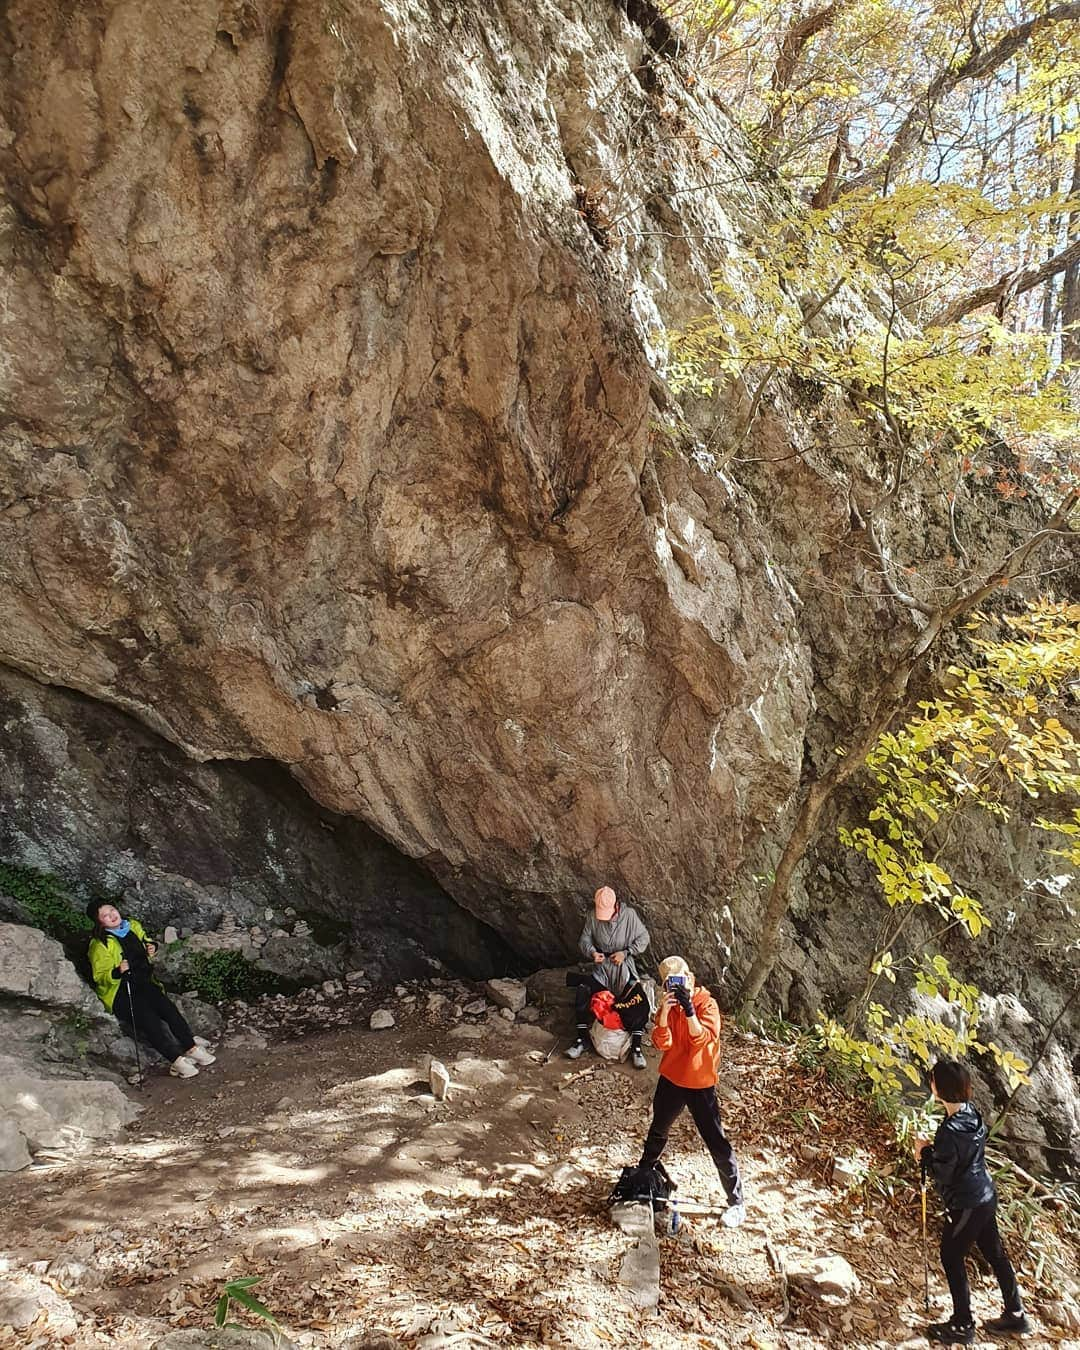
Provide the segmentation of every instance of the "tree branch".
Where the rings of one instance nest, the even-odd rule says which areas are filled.
[[[756,130],[762,145],[768,151],[774,148],[780,135],[786,103],[785,95],[789,89],[802,53],[813,37],[833,22],[848,0],[834,0],[830,4],[810,14],[787,29],[782,39],[779,54],[772,70],[771,93],[767,114]]]
[[[994,282],[979,288],[955,300],[932,316],[925,324],[926,328],[946,326],[987,304],[996,304],[1002,312],[1017,296],[1033,289],[1055,275],[1080,264],[1080,238],[1038,266],[1005,273]]]
[[[992,73],[1024,47],[1036,32],[1048,25],[1080,19],[1080,3],[1058,4],[1046,12],[1010,29],[988,48],[974,48],[964,60],[939,72],[929,84],[917,103],[907,113],[885,155],[877,164],[843,183],[837,195],[880,183],[887,187],[897,170],[910,156],[917,145],[923,130],[939,103],[964,81],[980,79]]]

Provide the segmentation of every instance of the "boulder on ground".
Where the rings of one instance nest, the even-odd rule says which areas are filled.
[[[114,1084],[95,1080],[45,1079],[26,1074],[17,1063],[5,1059],[0,1062],[0,1117],[13,1122],[25,1139],[32,1153],[47,1148],[79,1151],[95,1140],[113,1136],[136,1117],[138,1109]]]
[[[528,977],[526,984],[528,999],[546,1012],[574,1009],[575,989],[565,983],[568,973],[575,972],[577,967],[568,968],[551,968],[539,971]]]
[[[860,1281],[850,1264],[842,1256],[831,1254],[789,1264],[788,1274],[789,1282],[792,1287],[815,1297],[825,1304],[832,1306],[840,1306],[849,1303],[860,1291]]]
[[[200,999],[196,994],[189,992],[173,997],[173,1000],[195,1034],[210,1040],[216,1040],[220,1037],[224,1024],[224,1017],[214,1006]]]
[[[0,926],[0,993],[28,998],[43,1004],[69,1006],[93,1012],[100,1012],[100,1004],[86,984],[81,980],[60,943],[36,928],[3,922]]]
[[[0,1116],[0,1172],[11,1172],[20,1170],[30,1165],[31,1158],[25,1137],[14,1120],[5,1116]]]
[[[485,987],[490,998],[497,1006],[516,1013],[524,1007],[527,1001],[527,991],[525,985],[517,980],[501,978],[487,980]]]
[[[41,1279],[26,1272],[20,1271],[7,1274],[0,1278],[0,1329],[9,1327],[18,1332],[33,1327],[40,1338],[35,1340],[35,1344],[57,1344],[62,1338],[74,1335],[77,1329],[77,1317],[70,1303]]]
[[[369,1026],[372,1030],[391,1029],[395,1024],[393,1013],[386,1009],[379,1009],[371,1014]]]
[[[243,1328],[180,1329],[170,1332],[153,1344],[152,1350],[294,1350],[294,1342],[282,1335],[276,1336],[267,1331]]]

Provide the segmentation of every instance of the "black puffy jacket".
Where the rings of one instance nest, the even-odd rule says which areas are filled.
[[[922,1157],[932,1172],[936,1186],[947,1210],[954,1212],[987,1204],[996,1198],[995,1187],[986,1166],[984,1153],[988,1130],[976,1108],[969,1101],[938,1126],[932,1146],[924,1150]]]

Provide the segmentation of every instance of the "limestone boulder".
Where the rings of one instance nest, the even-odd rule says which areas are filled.
[[[520,981],[502,978],[495,978],[486,982],[485,988],[489,997],[496,1005],[513,1013],[517,1013],[525,1007],[528,996],[525,984]]]
[[[61,1339],[75,1335],[78,1325],[78,1318],[70,1303],[41,1279],[21,1270],[0,1276],[0,1330],[8,1328],[15,1332],[27,1332],[31,1327],[44,1338],[34,1344],[60,1343]]]
[[[137,1116],[139,1110],[114,1083],[83,1079],[42,1078],[24,1072],[21,1065],[5,1057],[0,1060],[0,1120],[14,1126],[24,1138],[31,1154],[44,1149],[76,1153],[91,1147],[96,1140],[112,1138]]]
[[[792,1287],[829,1306],[840,1306],[848,1304],[860,1291],[861,1285],[857,1275],[851,1266],[843,1257],[835,1253],[793,1261],[788,1266],[788,1278]]]
[[[10,1117],[0,1115],[0,1172],[15,1172],[29,1166],[32,1161],[26,1138],[15,1120]]]
[[[153,1343],[153,1350],[295,1350],[295,1344],[290,1338],[259,1329],[235,1328],[173,1330]]]
[[[0,923],[0,994],[30,999],[37,1003],[57,1005],[96,1014],[101,1010],[101,1004],[79,976],[60,943],[49,937],[38,928],[11,923]]]

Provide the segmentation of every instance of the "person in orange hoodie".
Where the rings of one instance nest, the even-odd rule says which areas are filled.
[[[721,1221],[728,1227],[738,1227],[746,1218],[741,1179],[732,1146],[723,1132],[716,1092],[719,1046],[722,1021],[717,1003],[706,987],[697,985],[685,959],[673,956],[660,963],[659,972],[664,993],[652,1036],[653,1045],[662,1052],[650,1126],[639,1167],[656,1165],[667,1145],[671,1127],[684,1108],[688,1108],[697,1129],[713,1159],[729,1202]]]

